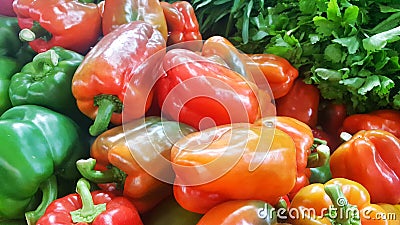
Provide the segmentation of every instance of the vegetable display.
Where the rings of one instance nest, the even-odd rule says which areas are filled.
[[[90,225],[267,225],[400,225],[400,0],[394,0],[145,0],[0,0],[0,181],[0,225]]]

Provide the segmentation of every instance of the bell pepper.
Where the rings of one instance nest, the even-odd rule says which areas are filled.
[[[146,74],[147,69],[152,69],[156,67],[152,62],[146,60],[156,53],[160,51],[160,53],[165,52],[165,42],[160,32],[145,22],[141,21],[135,21],[127,24],[123,24],[100,40],[96,45],[86,56],[74,75],[72,83],[72,92],[77,102],[78,107],[82,113],[95,120],[89,131],[91,135],[96,136],[107,129],[110,122],[116,125],[122,124],[123,104],[125,96],[130,96],[129,101],[135,105],[125,112],[124,116],[127,121],[142,117],[149,108],[151,104],[153,93],[152,88],[147,85],[148,79],[152,79],[151,76],[158,76],[156,72]],[[157,57],[151,57],[155,60],[159,60],[164,54],[157,54]],[[158,78],[153,78],[155,82]]]
[[[330,157],[330,152],[327,152],[327,158],[325,162],[322,166],[311,168],[310,169],[311,174],[309,178],[309,182],[312,183],[324,183],[333,178],[330,169],[330,165],[329,161]],[[330,136],[329,136],[323,131],[318,128],[314,129],[311,129],[314,137],[326,142],[326,143],[330,149],[331,152],[333,147],[334,146],[331,146]]]
[[[284,58],[271,54],[249,54],[250,61],[247,61],[251,64],[259,67],[265,77],[268,81],[273,94],[274,99],[280,98],[286,95],[291,89],[295,81],[298,77],[299,73],[297,69],[293,66]]]
[[[13,57],[18,51],[21,47],[22,43],[19,39],[18,34],[20,31],[17,18],[13,17],[0,16],[0,55],[3,56],[9,56]]]
[[[57,198],[57,183],[61,184],[63,181],[75,183],[80,176],[75,164],[76,160],[87,156],[89,153],[87,144],[80,139],[81,134],[77,125],[70,118],[40,106],[30,105],[12,107],[0,116],[0,128],[2,135],[0,135],[0,157],[3,161],[0,165],[0,176],[3,181],[7,181],[9,185],[4,185],[0,191],[0,218],[13,219],[20,219],[26,217],[28,223],[33,224],[37,221],[51,202]],[[38,199],[41,195],[42,200]]]
[[[200,220],[196,225],[239,225],[246,224],[269,225],[274,225],[278,224],[276,212],[273,207],[269,204],[263,201],[257,200],[236,200],[234,201],[228,201],[220,204],[214,207],[207,212]]]
[[[33,58],[33,61],[25,65],[21,70],[21,71],[13,75],[9,88],[10,99],[13,106],[28,104],[40,105],[66,115],[71,118],[79,124],[83,122],[88,123],[88,118],[85,122],[85,117],[79,110],[76,104],[75,98],[73,97],[71,89],[72,78],[76,70],[82,61],[83,60],[83,56],[75,52],[58,47],[53,47],[53,48],[45,52],[40,53]]]
[[[25,41],[28,41],[33,50],[39,53],[46,51],[55,46],[59,46],[85,55],[93,45],[97,42],[101,32],[101,18],[97,4],[92,3],[82,3],[77,0],[15,0],[13,3],[13,9],[17,16],[19,25],[21,29],[20,38]]]
[[[202,215],[197,213],[191,212],[181,207],[177,202],[173,196],[169,196],[150,211],[145,213],[141,215],[143,223],[146,225],[158,225],[173,224],[196,225],[200,219]]]
[[[400,203],[400,140],[395,136],[387,131],[379,130],[362,130],[353,135],[352,137],[337,148],[335,152],[331,155],[330,164],[332,175],[334,177],[342,177],[356,181],[366,187],[370,194],[372,203],[383,203],[396,204]],[[353,161],[357,159],[356,163]]]
[[[282,196],[288,194],[294,186],[296,181],[296,154],[295,145],[291,137],[283,131],[265,126],[245,123],[236,123],[216,127],[193,133],[175,143],[171,151],[172,166],[176,175],[174,183],[174,196],[182,207],[193,212],[204,213],[220,203],[230,200],[260,199],[274,205]]]
[[[399,204],[393,205],[385,203],[378,203],[379,206],[385,210],[385,213],[379,216],[383,219],[387,220],[389,225],[399,225],[400,223],[400,206]]]
[[[260,119],[254,123],[260,125],[266,124],[273,123],[276,129],[278,129],[288,134],[293,140],[295,144],[296,150],[296,163],[297,173],[296,184],[288,195],[290,199],[303,187],[309,184],[309,180],[311,173],[309,168],[321,166],[329,161],[329,156],[325,156],[330,152],[317,152],[315,148],[318,144],[315,142],[313,134],[311,128],[306,124],[294,118],[281,116],[277,116],[272,119],[267,117]],[[319,157],[323,155],[325,157]]]
[[[360,184],[354,181],[342,178],[336,178],[329,181],[324,184],[320,183],[311,184],[301,189],[294,198],[291,203],[291,207],[289,211],[288,220],[292,225],[301,225],[305,224],[310,225],[322,225],[347,224],[351,225],[356,224],[363,225],[374,224],[372,225],[388,224],[388,221],[378,219],[377,215],[385,213],[385,210],[381,207],[375,204],[370,204],[370,197],[368,191]]]
[[[293,86],[286,95],[280,98],[275,100],[276,106],[276,111],[278,116],[286,116],[295,118],[305,123],[311,127],[311,128],[315,128],[317,124],[319,103],[320,97],[319,89],[314,85],[303,83],[305,82],[298,77],[294,82]]]
[[[175,1],[174,3],[170,3],[163,1],[160,3],[167,23],[168,31],[168,36],[167,45],[171,45],[188,41],[202,40],[202,35],[201,35],[199,26],[195,11],[190,3],[186,1]]]
[[[0,11],[0,15],[8,16],[11,17],[15,17],[16,15],[14,11],[13,12],[13,8],[12,6],[13,0],[0,0],[0,6],[1,4]]]
[[[344,119],[342,127],[342,131],[347,132],[351,134],[355,134],[357,132],[361,130],[367,130],[378,129],[387,131],[393,134],[400,139],[400,111],[391,109],[384,109],[382,110],[377,110],[369,113],[363,114],[354,114],[349,116]]]
[[[106,35],[115,29],[120,25],[135,21],[142,21],[146,22],[151,25],[156,29],[160,31],[165,40],[167,40],[168,35],[166,19],[164,15],[163,10],[158,0],[115,0],[111,1],[104,1],[104,9],[102,19],[102,27],[103,35]]]
[[[331,148],[331,150],[335,150],[342,142],[340,135],[341,129],[344,121],[347,116],[347,110],[345,104],[339,104],[332,102],[324,101],[320,103],[320,107],[318,115],[318,125],[320,125],[323,131],[326,132],[329,137],[330,141],[328,143]]]
[[[0,56],[0,115],[8,109],[12,107],[12,105],[9,96],[9,88],[11,80],[11,77],[17,72],[19,68],[18,64],[16,60],[9,57]]]
[[[36,225],[70,224],[71,225],[76,224],[109,225],[123,225],[127,224],[134,225],[143,225],[138,212],[133,204],[128,199],[105,192],[99,191],[90,192],[90,183],[82,178],[77,182],[76,189],[77,194],[71,194],[52,202],[47,208],[45,213],[38,221]]]
[[[171,185],[165,182],[163,174],[174,174],[169,163],[163,163],[163,157],[169,158],[170,150],[175,142],[185,135],[194,131],[192,127],[172,121],[162,121],[160,117],[148,117],[144,119],[139,119],[128,123],[123,126],[118,126],[107,131],[98,136],[94,142],[91,149],[91,159],[77,161],[77,167],[83,177],[95,183],[101,184],[114,183],[114,190],[122,189],[123,195],[129,198],[141,213],[149,210],[159,203],[159,202],[172,193]],[[109,186],[102,187],[110,190]],[[161,160],[159,154],[163,155]]]
[[[165,54],[163,65],[166,75],[160,78],[157,82],[156,87],[157,99],[163,114],[170,118],[187,124],[197,129],[206,129],[215,126],[238,122],[248,122],[252,123],[263,116],[275,114],[275,110],[270,97],[266,92],[244,78],[236,72],[226,67],[192,51],[184,49],[172,49]]]

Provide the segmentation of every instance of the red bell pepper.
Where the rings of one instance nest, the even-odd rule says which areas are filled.
[[[106,130],[110,122],[116,125],[122,123],[123,102],[126,96],[129,96],[129,102],[135,103],[135,109],[131,108],[124,114],[126,121],[142,117],[149,108],[153,96],[152,87],[148,85],[148,74],[158,76],[157,72],[147,71],[155,68],[152,60],[158,61],[164,54],[158,54],[150,59],[150,56],[158,52],[164,53],[166,45],[165,41],[160,32],[147,23],[142,21],[135,21],[127,24],[123,24],[100,40],[96,45],[87,55],[75,73],[72,82],[72,92],[77,101],[77,104],[82,113],[95,120],[89,131],[93,136],[97,135]],[[155,82],[158,77],[153,77]]]
[[[326,134],[329,138],[328,144],[331,148],[333,152],[342,142],[340,135],[341,129],[344,121],[347,116],[347,110],[345,104],[338,104],[331,102],[322,102],[320,105],[320,109],[318,115],[318,124]]]
[[[276,100],[276,108],[278,116],[286,116],[295,118],[305,123],[311,127],[311,128],[315,128],[317,124],[319,103],[320,99],[320,94],[319,90],[315,85],[307,84],[299,78],[294,81],[293,86],[288,93],[284,96]]]
[[[101,191],[96,191],[90,192],[90,183],[83,179],[80,179],[77,184],[77,194],[71,194],[52,202],[47,208],[45,213],[38,221],[35,225],[49,225],[60,224],[71,225],[76,224],[83,225],[87,224],[98,225],[123,225],[127,224],[134,225],[143,225],[140,217],[134,205],[130,201],[123,197],[117,197],[110,193]]]
[[[166,75],[160,78],[156,84],[158,101],[163,113],[174,120],[185,123],[197,129],[203,129],[219,125],[228,124],[234,122],[248,122],[252,123],[263,115],[270,113],[269,110],[275,113],[275,109],[271,102],[271,98],[267,93],[260,89],[253,83],[248,81],[239,74],[229,68],[215,62],[192,51],[184,49],[173,49],[168,52],[164,58],[163,65]]]
[[[340,177],[353,180],[361,184],[367,189],[371,196],[372,203],[383,203],[396,204],[400,203],[400,140],[392,134],[386,131],[380,130],[362,130],[353,135],[350,139],[338,147],[331,156],[330,163],[331,173],[334,178]]]
[[[156,29],[160,31],[166,41],[167,39],[167,24],[164,15],[163,10],[160,4],[159,0],[114,0],[110,1],[105,1],[104,6],[104,10],[102,20],[102,26],[103,36],[109,33],[120,25],[135,21],[143,21],[148,23],[152,25]]]
[[[192,6],[189,2],[185,1],[177,1],[173,3],[163,2],[161,4],[164,13],[168,28],[168,38],[167,45],[170,45],[187,41],[202,40],[202,35],[201,35],[199,26],[195,12]]]
[[[388,109],[380,110],[375,111],[365,114],[356,114],[348,116],[343,122],[342,131],[344,131],[353,134],[361,130],[366,130],[379,129],[387,131],[393,134],[400,139],[400,111],[396,110]]]
[[[84,54],[97,42],[101,32],[101,17],[99,9],[97,5],[93,3],[84,4],[76,0],[15,0],[13,3],[14,10],[17,15],[19,25],[22,29],[20,35],[21,39],[28,41],[33,50],[37,52],[44,52],[55,46],[58,46]]]

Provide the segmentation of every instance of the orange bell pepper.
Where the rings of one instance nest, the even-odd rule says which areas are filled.
[[[333,225],[337,224],[346,225],[360,224],[365,225],[384,225],[388,224],[388,220],[379,220],[378,215],[384,214],[385,210],[381,207],[375,204],[370,204],[370,197],[368,191],[360,184],[354,181],[342,178],[337,178],[329,181],[324,184],[318,183],[309,185],[303,188],[296,194],[291,203],[291,207],[288,212],[288,221],[294,225]]]
[[[295,185],[289,194],[289,199],[293,198],[296,193],[303,187],[309,184],[309,179],[311,175],[310,166],[310,164],[308,168],[308,160],[311,155],[314,142],[314,137],[311,128],[306,124],[292,117],[276,116],[274,119],[274,123],[276,128],[288,134],[293,140],[295,144],[296,150],[296,157],[297,177]],[[318,153],[315,153],[317,157],[313,163],[317,165],[311,166],[311,167],[315,167],[322,166],[326,160],[328,161],[329,156],[318,158]],[[271,118],[264,118],[254,122],[259,125],[266,124],[272,121]]]
[[[400,139],[387,131],[379,130],[362,130],[353,135],[350,139],[338,147],[331,156],[330,163],[331,171],[333,177],[342,177],[356,181],[366,187],[370,194],[373,203],[385,203],[396,204],[400,203]]]
[[[167,172],[169,169],[172,175],[173,172],[169,165],[159,164],[158,154],[154,154],[155,151],[169,160],[170,150],[174,141],[181,139],[185,135],[195,131],[191,127],[172,121],[163,121],[158,117],[146,117],[146,120],[139,119],[126,124],[124,130],[123,126],[118,126],[106,131],[97,137],[92,145],[90,154],[93,158],[86,160],[78,160],[77,167],[83,177],[90,181],[98,184],[102,189],[119,193],[122,189],[122,194],[131,200],[133,204],[137,207],[138,211],[142,213],[152,208],[166,197],[172,193],[172,186],[156,178],[157,174],[150,174],[147,172],[155,172],[143,169],[143,162],[138,160],[132,152],[140,153],[145,158],[146,162],[150,163],[159,165],[160,173]],[[181,132],[174,132],[177,130]]]
[[[204,213],[218,204],[228,200],[259,199],[274,205],[280,197],[289,193],[294,187],[296,180],[296,154],[295,145],[291,137],[283,131],[265,126],[245,123],[238,123],[216,127],[190,134],[176,143],[171,151],[171,159],[175,173],[174,194],[179,204],[187,210],[199,213]]]
[[[294,83],[299,74],[297,69],[293,66],[284,58],[271,54],[251,54],[247,56],[249,56],[252,61],[248,62],[252,64],[256,64],[263,73],[266,78],[267,79],[272,90],[273,95],[274,99],[280,98],[288,94]]]

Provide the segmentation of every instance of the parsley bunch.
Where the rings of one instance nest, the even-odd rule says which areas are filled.
[[[270,1],[266,4],[261,0],[239,1],[241,0],[227,1],[222,0],[212,1],[193,0],[193,3],[204,33],[208,32],[213,35],[222,35],[230,39],[238,48],[247,53],[271,53],[284,57],[297,67],[306,81],[315,84],[320,90],[323,98],[346,104],[351,113],[360,113],[382,108],[389,108],[400,109],[400,66],[399,62],[400,44],[400,1],[396,0],[293,0]],[[209,8],[215,7],[216,2],[225,7],[224,11],[213,14]]]

